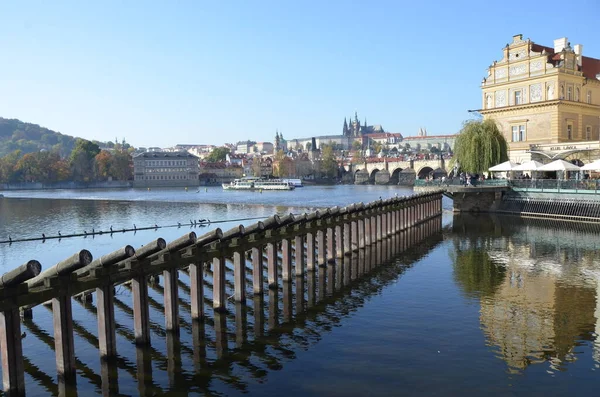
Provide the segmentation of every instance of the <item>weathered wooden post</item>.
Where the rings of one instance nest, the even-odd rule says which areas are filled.
[[[144,259],[166,248],[166,243],[164,239],[158,237],[158,239],[142,247],[136,252],[135,259],[131,264],[132,268],[136,275],[132,280],[131,286],[132,288],[132,295],[133,311],[135,343],[139,345],[150,344],[150,329],[149,312],[148,289],[148,278],[144,268],[147,263]]]
[[[277,288],[278,279],[277,256],[277,243],[272,241],[267,243],[266,247],[267,257],[267,267],[268,285],[269,289]],[[264,225],[266,233],[266,237],[271,237],[272,233],[272,229],[277,228],[280,222],[279,216],[274,215],[264,220]]]
[[[165,320],[165,328],[167,332],[179,333],[179,306],[178,281],[179,271],[177,267],[173,266],[163,271],[164,283],[164,298]],[[195,232],[190,232],[173,241],[167,245],[166,250],[173,255],[182,255],[179,251],[192,245],[196,242],[197,237]]]
[[[360,249],[364,248],[366,246],[365,235],[366,237],[365,226],[365,211],[366,210],[362,209],[357,213],[357,248]]]
[[[204,264],[208,259],[205,252],[201,249],[207,245],[221,239],[223,235],[221,228],[216,228],[216,229],[203,235],[196,240],[195,245],[197,248],[195,261],[189,265],[190,291],[190,296],[191,316],[192,320],[200,320],[204,315],[204,280],[203,276],[204,272]]]
[[[263,260],[263,246],[256,241],[261,239],[257,236],[264,231],[265,227],[263,222],[260,221],[245,228],[245,236],[248,241],[252,242],[251,255],[252,266],[253,290],[254,294],[259,294],[263,292],[263,271],[264,267]]]
[[[315,242],[315,235],[313,231],[317,220],[320,216],[319,211],[315,211],[307,216],[307,226],[309,229],[306,235],[306,252],[307,271],[314,271],[316,263]]]
[[[22,349],[22,340],[20,326],[20,318],[19,307],[10,307],[0,311],[0,355],[2,362],[2,368],[3,390],[9,395],[25,395],[25,384],[24,369]],[[18,287],[21,283],[39,275],[41,271],[41,264],[36,260],[31,260],[17,268],[4,274],[0,278],[0,292],[4,300],[11,296],[18,293]],[[25,289],[28,287],[20,287]]]
[[[329,213],[329,209],[326,209],[324,213],[320,213],[317,222],[320,229],[317,232],[317,240],[318,262],[318,266],[325,266],[327,261],[326,252],[326,245],[325,247],[326,235],[327,229],[325,223],[325,218]]]
[[[269,289],[268,294],[268,316],[269,314],[268,321],[268,330],[272,330],[279,325],[279,304],[278,300],[279,298],[279,294],[278,289]]]
[[[239,225],[222,234],[224,235],[221,240],[223,242],[227,241],[234,249],[233,256],[234,278],[234,300],[238,302],[244,302],[246,299],[245,283],[246,279],[245,254],[245,250],[239,246],[239,238],[245,234],[245,229],[243,225]]]
[[[291,242],[288,237],[284,237],[281,241],[282,251],[282,279],[285,283],[291,281],[292,277],[292,261]]]
[[[74,271],[88,265],[92,262],[92,256],[90,252],[86,250],[82,250],[77,253],[39,274],[38,276],[27,281],[27,285],[31,288],[43,284],[47,287],[55,287],[60,292],[51,300],[52,306],[54,330],[55,350],[58,378],[65,380],[69,380],[75,378],[75,367],[74,342],[71,297],[70,274]]]
[[[330,208],[329,214],[330,216],[326,219],[327,227],[327,252],[326,259],[327,261],[336,259],[336,248],[335,227],[334,223],[337,223],[339,214],[339,207],[335,206],[335,207]]]
[[[342,261],[334,263],[327,267],[327,283],[326,288],[327,294],[331,296],[334,292],[335,291],[336,269],[337,265],[338,267],[338,263],[342,264],[344,256],[342,254],[342,258],[341,256]]]
[[[373,236],[371,211],[372,211],[370,204],[367,209],[364,211],[365,237],[365,246],[371,245],[372,241],[372,236]]]
[[[307,307],[310,308],[314,307],[316,303],[316,276],[314,271],[309,271],[307,274]]]
[[[102,281],[102,285],[96,288],[97,302],[97,313],[98,333],[99,351],[101,359],[116,356],[116,336],[115,325],[114,302],[114,286],[110,279],[110,272],[109,268],[119,262],[132,257],[135,253],[134,247],[128,245],[112,253],[103,256],[78,271],[78,273],[88,270],[91,276],[100,279],[106,278],[108,280]]]
[[[213,274],[213,308],[215,312],[221,312],[226,310],[226,267],[225,262],[226,260],[223,254],[220,252],[215,255],[212,260]]]
[[[335,225],[333,231],[335,239],[336,240],[334,244],[336,248],[336,252],[334,253],[334,257],[339,258],[343,257],[346,249],[345,245],[346,241],[345,236],[347,236],[346,231],[346,225],[345,221],[343,224],[339,224]],[[340,221],[341,219],[343,217],[340,217]]]
[[[217,359],[221,359],[225,354],[228,350],[227,325],[227,317],[225,313],[215,312],[214,315],[214,321],[215,343],[215,347]]]
[[[263,245],[259,245],[252,248],[251,252],[253,275],[253,290],[254,294],[262,294],[263,292],[264,277],[263,274],[264,265],[263,260]]]
[[[295,248],[294,264],[295,266],[295,276],[302,276],[304,273],[304,236],[300,234],[295,236],[294,246]]]

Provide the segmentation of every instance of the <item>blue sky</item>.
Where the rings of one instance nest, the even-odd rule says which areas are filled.
[[[554,39],[567,36],[572,44],[583,44],[584,55],[600,58],[600,36],[597,27],[600,16],[600,1],[582,0],[574,8],[561,1],[504,3],[473,1],[436,2],[364,1],[184,1],[162,2],[109,1],[37,2],[0,0],[0,116],[39,124],[62,133],[97,140],[125,139],[135,146],[170,146],[178,143],[217,144],[242,140],[272,141],[277,128],[287,139],[341,133],[344,117],[358,111],[359,118],[406,136],[415,135],[419,127],[426,127],[430,135],[455,133],[470,115],[466,110],[480,108],[480,83],[492,61],[500,58],[502,49],[518,32],[538,43],[552,47]]]

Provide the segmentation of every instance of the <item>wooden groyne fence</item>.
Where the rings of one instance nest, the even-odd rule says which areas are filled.
[[[313,272],[318,268],[335,266],[336,260],[379,244],[400,232],[435,218],[441,214],[442,192],[431,192],[409,197],[398,197],[365,204],[360,203],[341,208],[336,207],[301,215],[274,216],[246,227],[239,225],[226,232],[216,229],[198,238],[191,232],[168,244],[160,238],[135,251],[130,245],[94,261],[90,252],[83,250],[42,272],[40,263],[32,260],[0,277],[0,348],[4,391],[22,396],[25,392],[25,380],[21,335],[21,316],[30,317],[32,307],[50,302],[52,308],[56,365],[59,380],[74,380],[76,364],[72,308],[72,297],[96,292],[99,354],[102,359],[116,358],[115,286],[127,283],[132,292],[134,341],[139,345],[149,345],[151,337],[148,288],[150,278],[163,275],[165,331],[177,336],[180,328],[178,271],[186,271],[189,277],[190,314],[193,320],[202,320],[204,316],[204,299],[205,269],[212,271],[212,304],[215,314],[226,311],[228,297],[226,293],[227,281],[233,277],[233,300],[244,305],[246,298],[246,271],[252,274],[251,286],[254,296],[263,295],[265,287],[277,290],[280,278],[286,286],[296,277]],[[247,256],[250,262],[249,270],[246,266]],[[231,270],[227,265],[227,260],[232,263]]]

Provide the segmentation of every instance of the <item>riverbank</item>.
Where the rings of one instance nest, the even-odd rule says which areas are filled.
[[[31,190],[67,189],[104,189],[127,188],[133,187],[133,181],[107,181],[85,182],[68,181],[68,182],[45,183],[37,182],[7,183],[0,184],[0,191]]]

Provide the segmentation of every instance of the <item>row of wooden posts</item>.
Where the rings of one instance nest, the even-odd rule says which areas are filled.
[[[0,347],[4,390],[16,394],[25,394],[21,331],[21,316],[31,316],[31,307],[51,301],[53,317],[56,363],[59,379],[67,381],[75,378],[75,356],[71,297],[96,291],[99,351],[102,359],[117,356],[116,345],[114,287],[129,282],[132,292],[135,343],[141,345],[150,344],[148,285],[149,278],[162,274],[164,278],[164,300],[165,330],[174,333],[179,333],[178,272],[187,268],[190,280],[191,315],[193,320],[200,320],[204,315],[204,270],[207,265],[212,267],[213,289],[213,309],[218,312],[225,311],[227,306],[226,283],[228,258],[233,262],[234,300],[243,303],[246,299],[246,257],[249,252],[252,266],[252,289],[254,294],[262,294],[264,286],[263,274],[264,264],[263,254],[266,250],[268,288],[277,288],[281,270],[281,278],[284,283],[336,260],[441,214],[441,192],[431,192],[407,197],[397,197],[365,204],[360,203],[341,208],[333,207],[298,216],[290,215],[280,217],[275,215],[247,227],[240,225],[226,232],[216,229],[198,238],[191,232],[168,244],[160,238],[136,250],[128,246],[95,260],[86,249],[42,272],[40,263],[32,260],[0,277]]]

